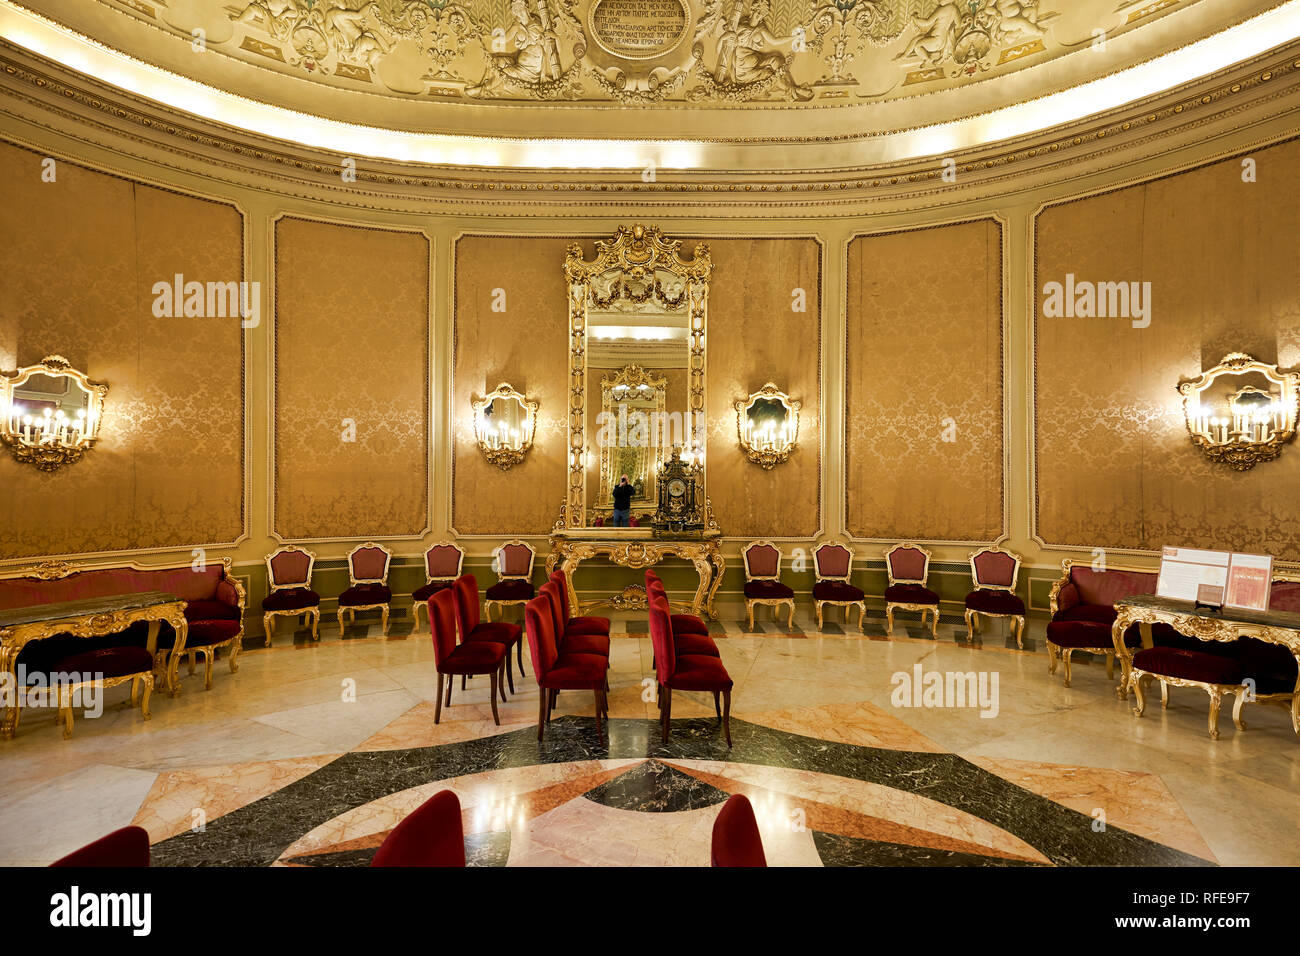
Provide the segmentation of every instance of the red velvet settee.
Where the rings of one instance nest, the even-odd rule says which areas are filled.
[[[0,574],[0,609],[5,609],[148,591],[168,592],[187,602],[184,613],[189,630],[183,651],[189,658],[192,673],[197,653],[205,656],[205,687],[211,687],[212,663],[217,649],[228,648],[230,668],[234,673],[242,643],[245,589],[231,574],[231,560],[226,558],[197,569],[190,563],[171,566],[108,565],[92,566],[53,561]],[[15,665],[24,665],[27,673],[51,674],[65,658],[108,647],[145,646],[148,625],[140,622],[117,634],[88,638],[61,635],[29,642],[20,651]],[[169,657],[176,640],[172,626],[162,622],[157,639],[158,657]]]

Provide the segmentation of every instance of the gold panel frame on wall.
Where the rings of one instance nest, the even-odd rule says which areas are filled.
[[[708,288],[712,265],[707,244],[697,242],[690,260],[681,257],[681,240],[667,239],[658,226],[621,226],[610,240],[597,240],[595,260],[585,261],[580,244],[572,243],[568,248],[564,268],[569,288],[569,349],[568,364],[569,396],[567,442],[569,473],[566,497],[556,528],[580,528],[586,526],[586,456],[587,330],[588,310],[593,301],[593,283],[596,278],[616,270],[644,285],[647,275],[651,279],[646,297],[655,293],[655,271],[666,271],[683,280],[688,320],[688,417],[691,424],[705,414],[706,337]],[[691,453],[701,452],[698,436],[691,428]],[[625,295],[633,295],[625,286]]]

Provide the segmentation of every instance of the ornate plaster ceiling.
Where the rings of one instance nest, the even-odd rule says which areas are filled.
[[[796,152],[815,143],[874,142],[870,157],[848,148],[843,165],[937,155],[1048,128],[1177,86],[1293,38],[1276,30],[1300,32],[1298,0],[681,0],[80,0],[0,0],[0,35],[49,57],[53,45],[23,41],[27,25],[62,34],[87,48],[56,59],[133,92],[234,126],[340,152],[425,162],[474,165],[638,167],[639,157],[619,150],[631,141],[669,144],[662,167],[699,168],[690,151],[706,144],[781,144],[774,168],[804,169]],[[596,142],[605,153],[576,147],[563,157],[451,155],[456,139]],[[243,115],[263,106],[289,118],[248,120]],[[215,110],[216,91],[237,101],[239,108]],[[187,82],[199,93],[158,92]],[[1253,29],[1253,40],[1235,45],[1232,37]],[[144,68],[132,73],[104,56]]]

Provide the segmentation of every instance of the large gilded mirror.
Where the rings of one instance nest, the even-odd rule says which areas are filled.
[[[620,227],[614,238],[595,242],[595,260],[586,260],[579,244],[570,245],[564,268],[570,291],[570,401],[568,431],[570,472],[569,487],[560,524],[564,528],[647,526],[658,504],[658,471],[677,446],[684,460],[699,464],[703,457],[703,434],[706,314],[710,260],[706,245],[695,246],[693,259],[682,259],[679,240],[666,239],[656,226]],[[615,495],[625,476],[630,489]],[[614,507],[623,501],[631,502],[628,509]]]

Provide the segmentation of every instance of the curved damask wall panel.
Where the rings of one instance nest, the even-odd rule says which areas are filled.
[[[420,536],[429,526],[430,426],[430,239],[423,233],[321,222],[285,216],[275,224],[274,534],[286,540],[299,540]]]
[[[50,474],[0,458],[0,559],[235,544],[245,533],[244,342],[238,315],[186,315],[183,303],[155,308],[155,283],[171,286],[179,275],[186,281],[236,283],[244,280],[244,218],[235,205],[177,193],[8,144],[0,144],[0,180],[6,184],[0,224],[6,247],[0,268],[0,365],[9,370],[58,353],[110,389],[98,444],[83,460]]]
[[[1300,262],[1289,239],[1300,216],[1300,139],[1132,187],[1050,206],[1037,215],[1033,300],[1035,310],[1036,536],[1051,548],[1108,548],[1154,552],[1166,544],[1272,553],[1281,560],[1300,561],[1300,515],[1294,492],[1300,485],[1300,454],[1291,446],[1276,460],[1242,473],[1207,460],[1188,438],[1177,382],[1216,365],[1228,352],[1241,351],[1288,367],[1300,364]],[[1046,282],[1084,284],[1147,282],[1148,316],[1052,317],[1044,314]]]
[[[1008,532],[1004,496],[1003,323],[1003,230],[999,220],[985,220],[853,238],[847,249],[845,456],[846,529],[853,537],[874,539],[988,542]]]

